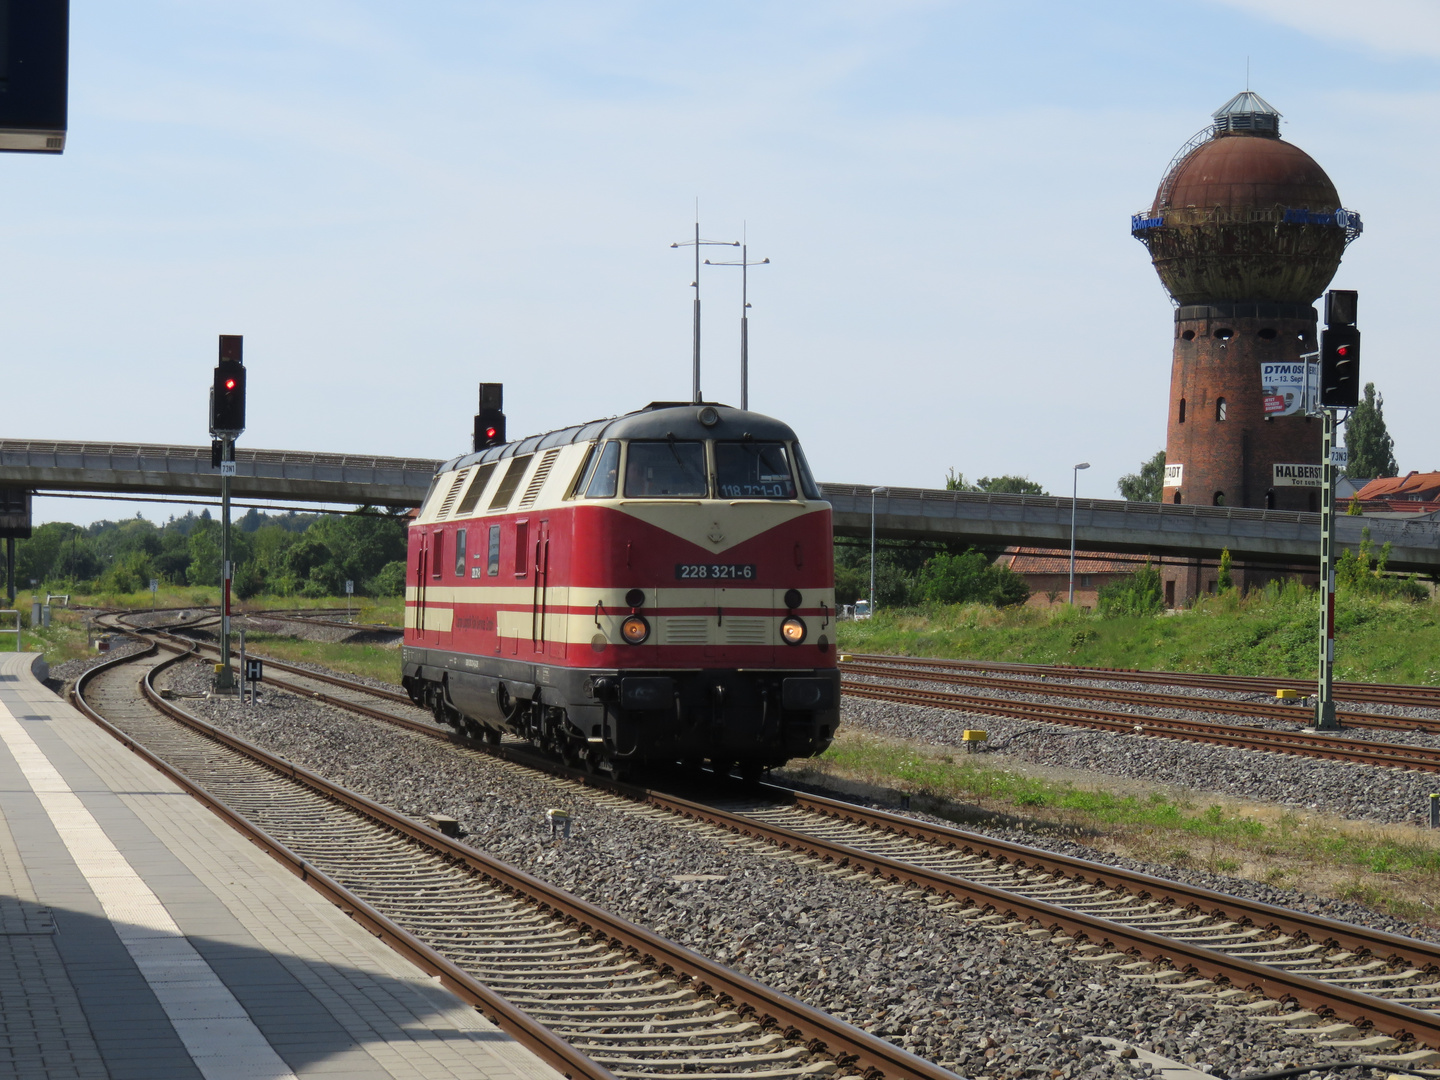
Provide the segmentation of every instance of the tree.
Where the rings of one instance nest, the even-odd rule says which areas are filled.
[[[1399,469],[1393,453],[1394,445],[1383,418],[1383,396],[1376,393],[1374,383],[1366,383],[1363,398],[1352,412],[1345,429],[1345,444],[1348,454],[1347,475],[1366,479],[1399,476]]]
[[[981,490],[974,485],[968,482],[962,474],[957,472],[953,466],[946,473],[945,490],[970,492]]]
[[[1222,549],[1217,579],[1217,592],[1223,592],[1233,588],[1233,581],[1231,567],[1231,557],[1227,546]]]
[[[1166,453],[1162,448],[1149,459],[1142,463],[1138,473],[1123,475],[1116,484],[1118,489],[1126,501],[1158,502],[1162,501]]]
[[[1158,615],[1164,611],[1161,579],[1158,570],[1147,561],[1142,568],[1102,587],[1098,594],[1097,611],[1102,617],[1141,616]]]
[[[983,477],[977,483],[978,490],[991,493],[1000,493],[1048,495],[1043,486],[1026,477],[1014,475],[1004,475],[996,477]]]

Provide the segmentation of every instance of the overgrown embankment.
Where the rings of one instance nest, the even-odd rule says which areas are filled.
[[[1297,677],[1314,677],[1318,652],[1318,611],[1316,594],[1293,585],[1240,595],[1234,591],[1201,600],[1193,609],[1169,615],[1101,617],[1083,609],[996,608],[978,604],[878,611],[873,619],[839,624],[838,641],[844,651],[1035,663]],[[1440,684],[1440,603],[1342,593],[1337,598],[1336,677],[1347,680]]]

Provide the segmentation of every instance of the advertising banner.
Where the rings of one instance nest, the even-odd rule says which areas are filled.
[[[1273,486],[1278,487],[1286,486],[1313,487],[1318,488],[1322,486],[1323,476],[1323,466],[1318,464],[1274,464],[1273,469]]]
[[[1305,408],[1306,370],[1308,365],[1303,362],[1261,363],[1261,382],[1264,399],[1264,410],[1267,415],[1290,415],[1303,412]]]
[[[1183,469],[1183,464],[1177,463],[1172,464],[1168,463],[1165,466],[1163,487],[1178,487],[1182,486]]]

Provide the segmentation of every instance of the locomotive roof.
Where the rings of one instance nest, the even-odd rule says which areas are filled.
[[[653,402],[638,411],[536,435],[455,458],[441,467],[440,472],[453,471],[476,464],[530,453],[555,446],[606,439],[662,439],[671,437],[682,440],[754,438],[758,440],[781,441],[795,440],[796,436],[789,426],[774,418],[716,403]],[[715,424],[707,426],[700,421],[700,413],[707,408],[713,409],[719,417]]]

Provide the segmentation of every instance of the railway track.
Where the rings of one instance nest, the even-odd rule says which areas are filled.
[[[1233,725],[1120,714],[1076,707],[1001,700],[992,697],[849,682],[842,686],[846,695],[902,704],[932,707],[1126,734],[1140,734],[1229,747],[1354,763],[1440,773],[1440,748],[1351,739],[1305,731],[1296,732],[1244,725]]]
[[[1007,678],[981,673],[968,674],[952,671],[938,671],[898,664],[849,660],[840,665],[845,674],[883,679],[900,679],[1084,700],[1112,702],[1150,708],[1167,708],[1265,718],[1306,725],[1314,721],[1306,706],[1261,701],[1243,701],[1156,692],[1087,687],[1038,679]],[[1354,710],[1337,710],[1337,717],[1347,726],[1382,730],[1440,732],[1440,720],[1415,717],[1395,717]]]
[[[689,1078],[710,1076],[784,1078],[842,1074],[922,1080],[954,1080],[948,1071],[776,992],[413,821],[217,729],[162,699],[150,679],[156,671],[185,657],[152,655],[118,658],[86,674],[75,686],[76,705],[343,906],[573,1078]]]
[[[884,888],[913,890],[911,895],[964,918],[1076,947],[1085,963],[1121,965],[1123,976],[1168,984],[1171,989],[1256,1008],[1270,1004],[1250,1002],[1252,990],[1309,1010],[1289,1018],[1293,1024],[1320,1023],[1315,1034],[1337,1050],[1382,1054],[1410,1039],[1440,1049],[1440,946],[1359,927],[883,812],[776,788],[725,794],[710,804],[585,776],[509,745],[483,748],[468,742],[469,750],[497,755],[518,766],[548,772],[559,784],[584,786],[592,798],[618,809],[659,810],[770,847],[779,847],[827,872],[867,880]],[[467,742],[432,726],[405,721],[403,726],[433,738]]]
[[[1272,695],[1278,689],[1294,689],[1309,693],[1315,690],[1315,680],[1280,677],[1230,676],[1087,667],[1052,664],[1032,664],[971,661],[857,653],[852,655],[855,661],[910,667],[922,667],[1029,675],[1047,675],[1059,678],[1101,680],[1194,687]],[[1335,698],[1359,703],[1386,704],[1440,709],[1440,688],[1413,684],[1377,684],[1353,682],[1335,682],[1334,689]]]

